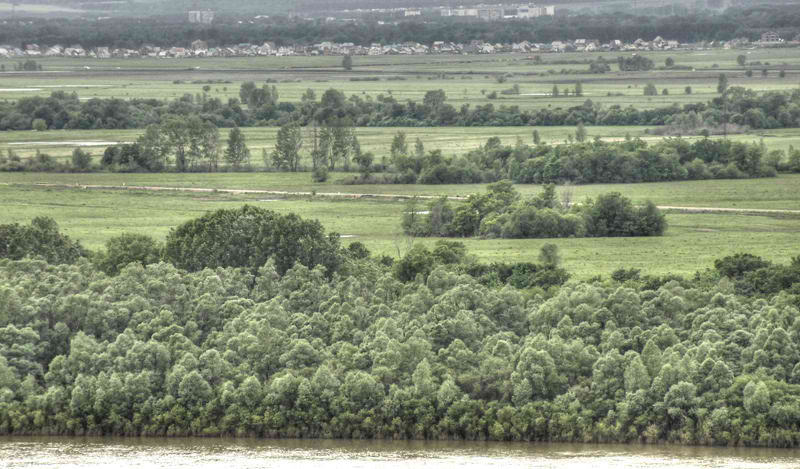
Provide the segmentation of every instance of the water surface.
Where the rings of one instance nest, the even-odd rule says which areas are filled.
[[[137,438],[0,437],[0,468],[33,468],[38,467],[83,468],[111,467],[115,468],[235,468],[240,469],[263,468],[306,469],[319,468],[329,469],[348,468],[407,469],[421,467],[437,469],[454,468],[523,468],[566,469],[581,468],[602,469],[673,468],[777,469],[800,468],[800,450],[624,445],[549,444],[525,443],[313,440],[203,439],[191,438],[183,439]]]

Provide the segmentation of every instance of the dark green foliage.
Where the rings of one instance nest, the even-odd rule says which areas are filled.
[[[328,174],[329,172],[328,167],[324,165],[320,165],[313,169],[312,174],[312,181],[319,183],[326,182],[328,178]]]
[[[225,152],[225,160],[234,170],[238,170],[244,167],[248,167],[250,160],[250,151],[247,146],[245,137],[238,126],[230,130],[227,144],[227,148]]]
[[[723,93],[727,90],[728,86],[728,81],[727,77],[724,73],[720,73],[718,79],[718,84],[717,89],[718,93],[722,94]]]
[[[360,242],[353,242],[345,249],[347,253],[351,256],[357,259],[365,259],[369,258],[371,254],[364,244]]]
[[[295,214],[281,215],[268,210],[246,205],[238,209],[221,209],[189,221],[172,230],[166,240],[164,258],[178,267],[191,271],[198,271],[206,268],[229,267],[243,267],[255,271],[264,265],[268,259],[272,259],[278,272],[283,274],[297,262],[311,268],[320,265],[325,267],[329,275],[333,274],[340,266],[339,239],[336,233],[326,236],[319,221],[304,220]]]
[[[91,155],[79,148],[76,148],[72,154],[71,161],[73,168],[79,171],[84,171],[90,169],[91,165]]]
[[[52,264],[74,263],[80,258],[86,255],[84,248],[79,243],[72,240],[59,232],[57,223],[52,219],[45,217],[38,217],[33,219],[29,225],[10,224],[0,225],[0,258],[5,258],[13,260],[18,260],[26,257],[41,258]]]
[[[160,262],[163,249],[162,245],[149,236],[140,234],[125,233],[108,240],[105,245],[105,251],[98,254],[97,262],[98,268],[108,275],[116,275],[126,266],[131,263],[138,263],[144,266]]]
[[[641,271],[642,270],[633,268],[627,269],[622,268],[612,272],[611,276],[612,280],[616,281],[621,283],[630,280],[636,280],[640,279]]]
[[[412,200],[406,208],[401,224],[406,234],[417,236],[449,236],[466,237],[478,235],[499,238],[559,238],[593,236],[602,237],[613,236],[661,236],[666,229],[665,217],[651,201],[640,207],[634,207],[630,200],[617,193],[602,194],[594,203],[590,200],[582,206],[563,207],[557,197],[555,185],[546,185],[541,193],[524,201],[508,180],[488,185],[488,193],[470,195],[466,202],[456,207],[445,197],[431,201],[425,211],[420,211],[416,199]]]
[[[766,267],[770,267],[771,263],[757,256],[745,253],[741,253],[719,259],[714,262],[715,269],[723,276],[730,278],[735,278],[740,277],[747,273]]]
[[[603,74],[611,71],[611,67],[607,63],[596,61],[598,62],[592,61],[589,66],[589,73],[594,74]]]
[[[630,57],[618,57],[618,65],[620,71],[650,71],[654,66],[654,62],[649,58],[639,55],[634,55]]]
[[[241,91],[241,100],[231,99],[224,103],[218,98],[187,94],[177,100],[135,99],[99,99],[81,100],[76,93],[53,92],[49,98],[29,97],[0,102],[0,130],[30,130],[36,118],[45,129],[122,129],[155,127],[164,132],[164,138],[174,148],[180,141],[194,135],[207,135],[213,126],[221,128],[320,124],[341,131],[350,126],[393,127],[456,126],[574,126],[581,122],[585,125],[664,125],[671,116],[691,112],[714,115],[714,121],[750,125],[751,116],[745,115],[749,109],[763,114],[763,121],[758,128],[790,128],[796,126],[798,114],[791,110],[800,103],[800,91],[769,91],[759,94],[754,91],[735,87],[707,103],[678,104],[652,109],[639,109],[617,106],[599,106],[587,100],[574,106],[523,110],[516,106],[495,106],[491,103],[455,109],[441,90],[429,90],[421,102],[400,101],[392,96],[381,95],[374,99],[366,99],[356,94],[347,98],[338,90],[328,89],[319,101],[313,96],[304,96],[300,102],[279,101],[278,90],[265,84],[260,88],[245,83]],[[175,163],[180,163],[185,154],[175,151]],[[575,96],[582,94],[582,84],[576,83]],[[655,87],[646,87],[649,94],[659,94]],[[561,94],[555,85],[552,92]]]
[[[667,227],[666,219],[652,202],[648,201],[644,207],[634,207],[629,199],[624,197],[620,193],[612,192],[598,196],[596,200],[584,208],[584,216],[586,223],[587,236],[602,237],[658,236],[662,236]]]
[[[733,280],[738,293],[745,295],[771,295],[786,290],[793,289],[800,293],[800,256],[795,257],[789,265],[776,265],[759,257],[744,253],[726,257],[715,261],[715,268],[718,273]]]
[[[408,183],[414,181],[414,174],[419,174],[416,183],[428,184],[491,182],[507,178],[516,183],[554,183],[571,182],[581,184],[651,182],[697,179],[761,177],[775,176],[775,162],[785,158],[769,159],[767,147],[760,143],[744,143],[723,139],[715,140],[707,139],[691,142],[680,139],[668,139],[651,145],[640,139],[631,139],[621,142],[590,141],[560,145],[541,144],[530,146],[520,142],[514,146],[504,145],[491,138],[484,146],[459,157],[447,158],[436,152],[430,152],[424,158],[406,157],[401,160],[405,163],[394,168],[396,172],[393,178],[387,177],[386,182]],[[587,130],[580,131],[581,125],[575,135],[588,140]],[[800,160],[790,155],[789,161]],[[683,125],[675,121],[675,127]]]
[[[423,245],[417,244],[407,253],[400,259],[394,263],[393,268],[395,276],[399,281],[408,282],[415,280],[416,276],[420,276],[424,279],[430,274],[434,267],[435,260],[431,252]]]

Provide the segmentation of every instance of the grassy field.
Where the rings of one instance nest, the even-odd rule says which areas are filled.
[[[312,183],[310,173],[199,173],[123,174],[102,173],[80,174],[18,173],[0,173],[0,184],[7,186],[28,186],[36,184],[124,186],[148,186],[223,189],[242,189],[275,191],[356,194],[390,194],[404,196],[464,196],[485,190],[485,186],[480,184],[446,185],[364,185],[342,184],[343,180],[355,177],[355,174],[337,173],[326,183]],[[800,175],[782,175],[777,178],[732,180],[692,181],[659,183],[582,185],[573,187],[574,200],[579,201],[610,191],[617,191],[639,204],[649,200],[663,206],[784,210],[800,210]],[[515,186],[525,196],[536,194],[541,190],[541,186],[532,184]],[[94,191],[89,191],[90,197],[94,197]]]
[[[285,213],[294,212],[304,217],[319,219],[327,229],[344,235],[343,244],[359,240],[374,252],[395,256],[406,251],[412,241],[402,236],[398,225],[405,204],[395,201],[349,201],[308,198],[281,199],[272,197],[219,194],[151,193],[140,191],[86,190],[78,188],[62,189],[0,186],[0,197],[4,202],[3,222],[28,222],[32,217],[42,215],[54,218],[66,233],[93,249],[100,248],[109,237],[125,232],[143,233],[163,239],[172,227],[209,210],[237,207],[247,203]],[[540,246],[551,241],[560,247],[566,268],[580,278],[609,273],[620,267],[636,267],[648,272],[689,274],[712,266],[714,259],[737,252],[750,252],[777,261],[785,261],[799,252],[800,218],[740,215],[736,214],[687,214],[671,213],[667,216],[670,227],[666,236],[657,238],[526,240],[464,240],[470,251],[484,261],[535,261]],[[420,239],[412,242],[432,244],[436,239]]]
[[[421,100],[427,90],[444,89],[452,105],[513,105],[528,109],[577,106],[587,98],[601,104],[646,108],[708,101],[716,96],[717,75],[724,70],[732,84],[759,90],[794,89],[800,77],[800,58],[795,49],[764,49],[745,52],[749,61],[769,62],[767,78],[761,76],[759,65],[750,79],[734,61],[741,51],[699,51],[644,53],[661,66],[667,57],[695,70],[655,70],[647,73],[567,74],[560,70],[586,70],[597,54],[544,54],[542,65],[518,55],[480,56],[357,57],[352,73],[340,70],[341,57],[170,60],[148,59],[135,60],[41,59],[45,73],[0,73],[0,99],[14,100],[24,96],[46,96],[56,90],[77,92],[82,100],[93,97],[142,98],[175,98],[187,93],[200,93],[204,84],[191,81],[222,80],[230,83],[211,84],[210,95],[224,99],[237,97],[241,82],[276,80],[281,100],[297,101],[308,87],[320,94],[331,87],[364,97],[391,94],[399,100]],[[347,236],[342,242],[362,241],[375,252],[396,256],[407,251],[411,242],[431,244],[435,239],[409,240],[400,233],[399,220],[405,206],[401,200],[352,200],[317,197],[278,197],[270,195],[83,189],[82,185],[147,186],[273,190],[298,192],[465,196],[485,189],[485,185],[353,185],[354,174],[333,173],[327,183],[312,183],[310,173],[248,173],[80,174],[0,173],[0,200],[4,201],[0,223],[25,222],[38,215],[53,216],[67,233],[95,250],[111,237],[127,230],[163,238],[173,226],[211,210],[248,203],[320,220],[327,228]],[[554,242],[561,247],[565,267],[580,278],[609,273],[620,267],[636,267],[648,272],[689,274],[712,266],[714,259],[737,252],[749,252],[783,263],[800,251],[800,216],[734,213],[668,213],[669,232],[660,238],[529,240],[464,240],[471,251],[482,260],[533,261],[543,243]],[[800,175],[783,175],[777,178],[663,183],[577,186],[573,188],[576,201],[617,190],[638,204],[650,199],[662,206],[800,210]],[[378,159],[388,155],[392,137],[402,129],[411,145],[419,136],[427,150],[441,149],[446,155],[461,154],[484,144],[489,137],[498,136],[504,143],[531,142],[532,127],[357,128],[363,150],[374,152]],[[108,144],[134,141],[141,131],[90,131],[0,132],[0,151],[11,149],[25,158],[43,150],[63,162],[76,146],[85,146],[97,158]],[[771,150],[800,146],[800,129],[786,129],[728,137],[740,141],[764,141]],[[271,151],[277,128],[249,128],[244,130],[255,167],[263,167],[262,150]],[[587,127],[590,138],[622,139],[626,134],[654,141],[660,138],[646,134],[647,127]],[[542,140],[552,143],[563,142],[574,127],[538,127]],[[553,86],[572,89],[577,81],[583,82],[585,98],[548,96]],[[644,97],[641,90],[648,81],[669,90],[668,96]],[[487,95],[510,87],[518,83],[522,94],[490,100]],[[522,185],[517,188],[526,196],[540,191],[540,185]],[[377,76],[381,81],[355,82],[352,77]],[[507,83],[497,83],[497,73],[507,74]],[[78,187],[40,187],[36,182]],[[786,78],[778,78],[778,68],[787,70]],[[10,71],[14,61],[0,61]],[[684,94],[684,87],[692,86],[693,94]]]
[[[208,95],[222,99],[237,98],[241,82],[275,80],[281,99],[296,102],[307,89],[314,89],[318,95],[332,87],[351,95],[375,98],[379,95],[391,95],[400,101],[421,100],[426,91],[442,89],[448,94],[448,102],[458,108],[465,104],[472,106],[489,104],[515,106],[525,109],[577,106],[587,98],[603,105],[635,106],[639,108],[655,108],[675,103],[682,104],[705,102],[715,97],[718,74],[723,71],[727,74],[731,86],[743,86],[760,91],[796,88],[800,75],[800,59],[795,49],[759,49],[750,51],[681,51],[644,53],[661,66],[669,56],[679,65],[694,68],[689,70],[657,70],[639,73],[612,72],[600,75],[587,74],[588,62],[604,54],[590,53],[543,54],[542,64],[536,64],[525,55],[513,54],[463,56],[393,56],[355,57],[353,71],[345,72],[340,67],[341,57],[279,57],[180,59],[117,59],[43,58],[38,60],[45,72],[26,73],[0,72],[0,97],[12,100],[28,96],[47,96],[55,90],[74,91],[82,98],[177,98],[187,93],[201,93],[204,84],[192,81],[220,80],[226,83],[212,84]],[[577,81],[583,83],[584,97],[551,97],[552,86],[573,90]],[[736,55],[746,53],[749,61],[767,64],[751,67],[756,71],[751,79],[745,76],[745,68],[736,65]],[[644,98],[643,87],[653,81],[660,93],[666,88],[669,94]],[[520,95],[499,95],[516,84],[520,87]],[[11,70],[17,61],[5,59],[0,64]],[[496,74],[508,74],[507,83],[497,83]],[[375,77],[381,81],[351,81],[362,77]],[[605,54],[606,59],[614,60],[616,56],[630,53]],[[778,69],[787,70],[785,79],[778,76]],[[762,67],[769,70],[767,77],[760,75]],[[684,94],[686,86],[692,86],[692,94]],[[492,92],[498,92],[498,99],[488,99]]]

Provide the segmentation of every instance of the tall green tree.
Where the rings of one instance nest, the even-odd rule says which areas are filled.
[[[272,154],[272,158],[273,164],[276,168],[293,171],[298,171],[301,158],[300,151],[303,145],[302,131],[297,123],[291,123],[281,127],[278,133],[275,148]]]
[[[238,126],[236,126],[230,130],[225,153],[225,161],[235,170],[239,170],[244,166],[248,166],[250,161],[250,150],[247,148],[245,135],[241,131]]]
[[[575,133],[575,138],[577,142],[584,142],[586,139],[588,134],[582,122],[579,122]]]
[[[728,86],[728,79],[725,73],[720,73],[718,79],[717,92],[721,94],[725,92],[727,90]]]

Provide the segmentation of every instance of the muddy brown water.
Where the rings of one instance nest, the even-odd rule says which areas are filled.
[[[445,468],[523,468],[568,469],[580,468],[603,469],[680,468],[767,469],[800,468],[800,450],[665,446],[464,442],[305,440],[113,438],[26,437],[0,437],[0,468],[100,468],[235,468],[240,469],[263,468],[307,469],[318,468],[376,468],[380,469]]]

